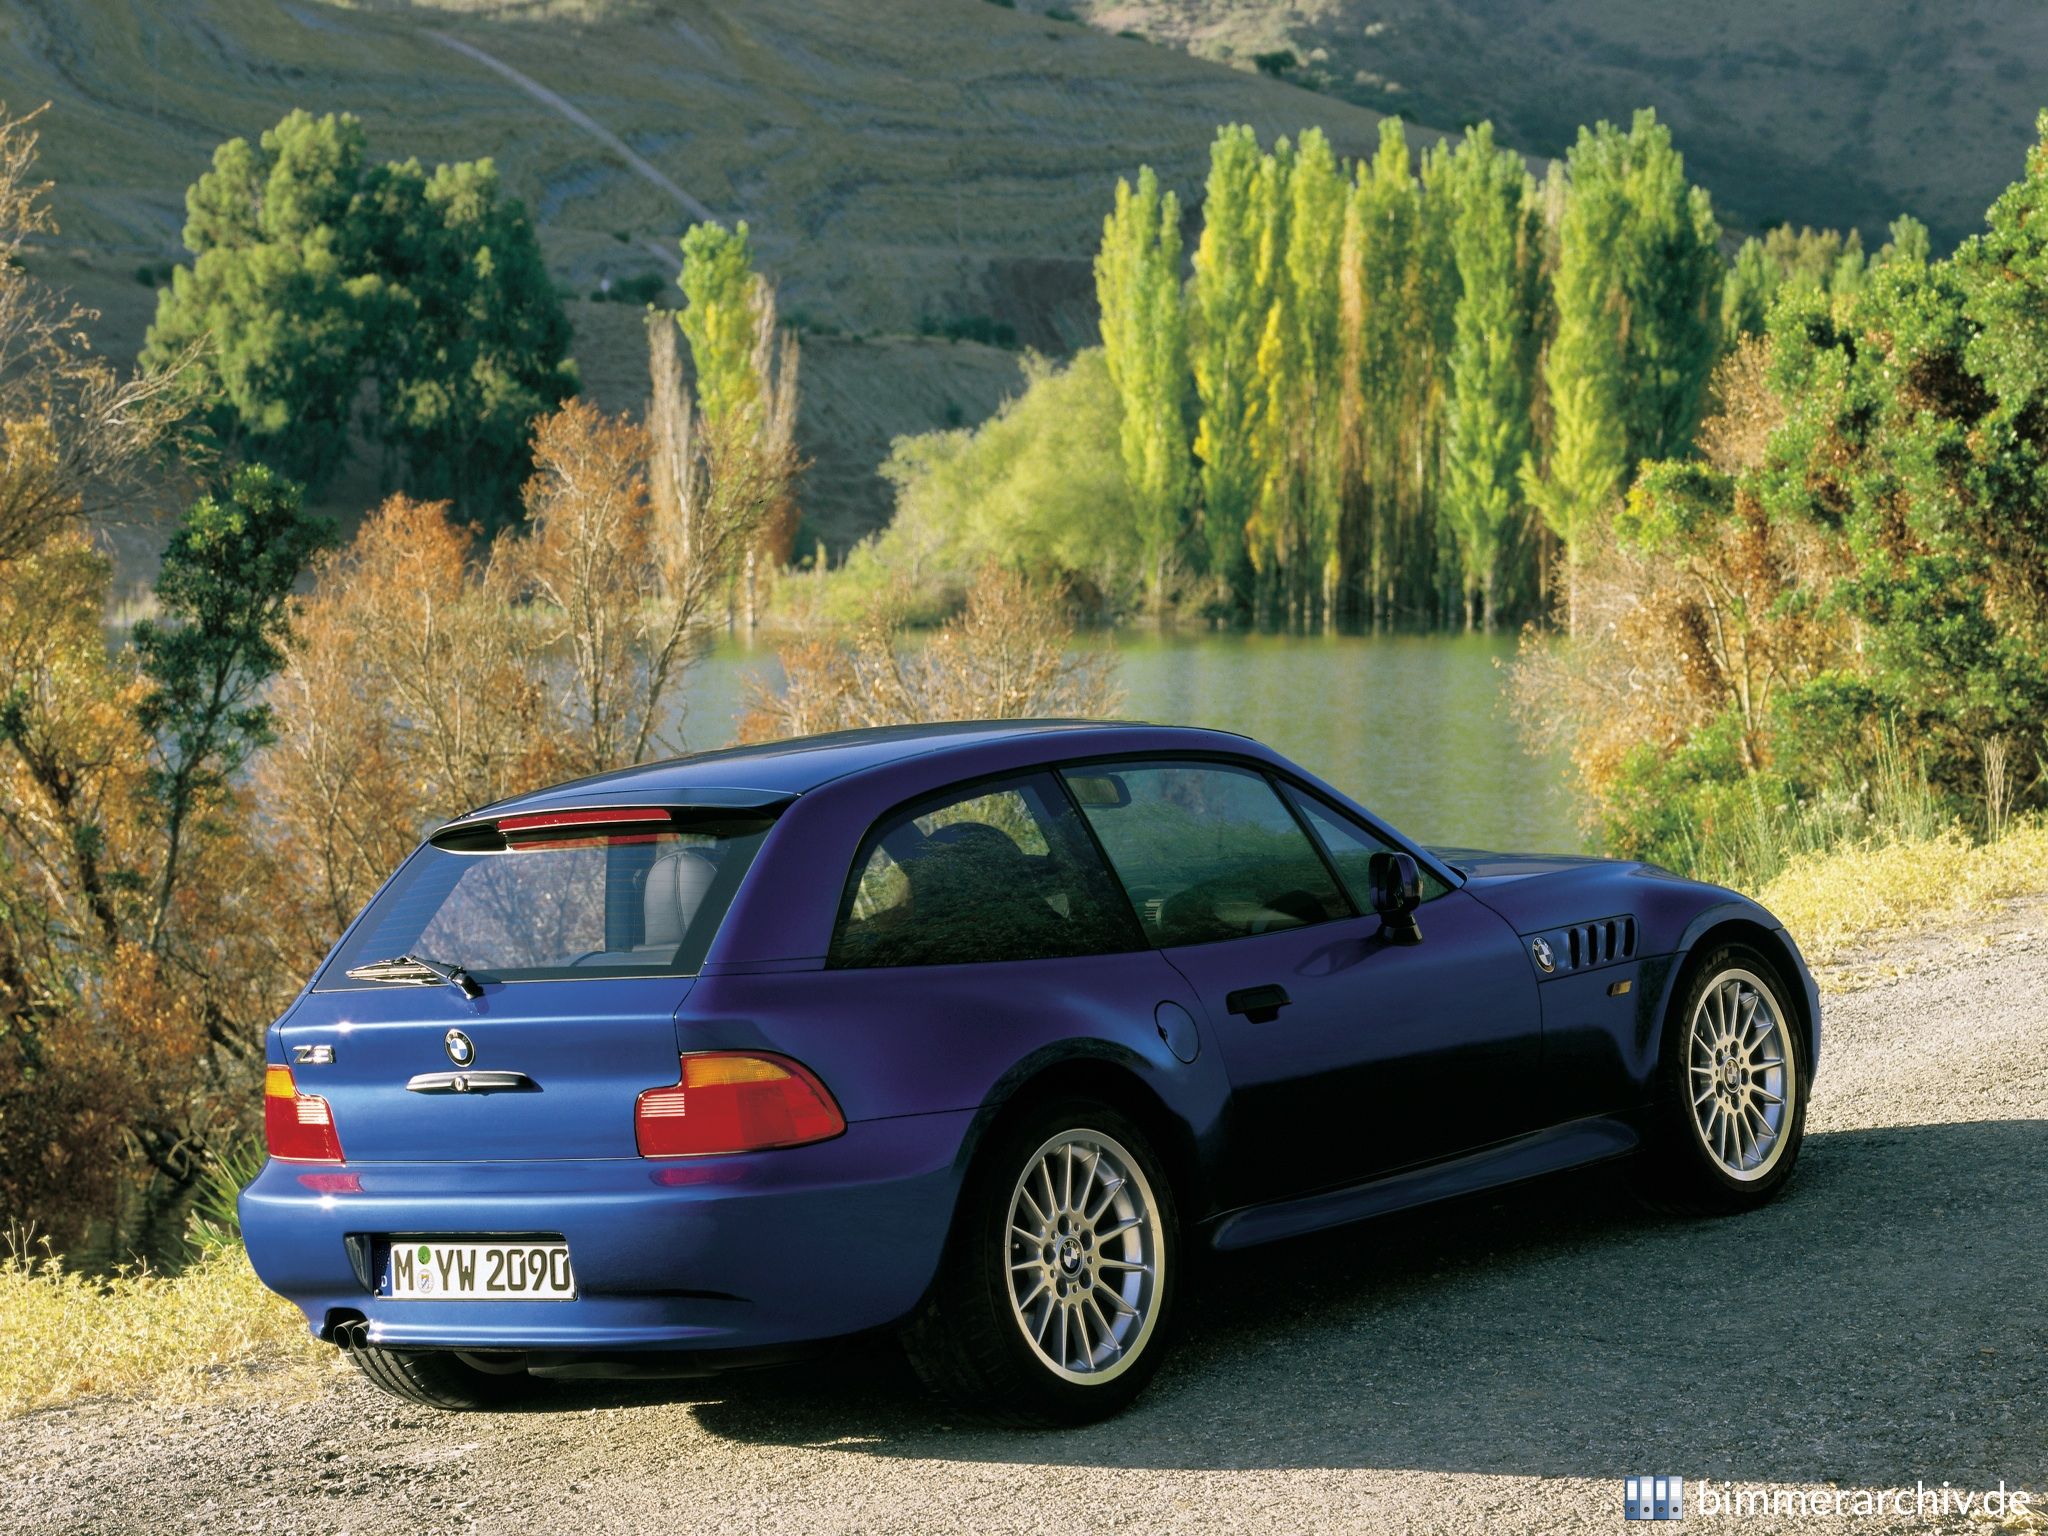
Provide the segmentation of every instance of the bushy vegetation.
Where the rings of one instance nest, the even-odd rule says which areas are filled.
[[[1952,823],[1995,835],[2015,812],[2041,806],[2048,773],[2048,549],[2048,310],[2041,297],[2048,270],[2048,114],[2025,175],[1989,211],[1986,230],[1938,262],[1902,227],[1888,257],[1853,283],[1787,282],[1770,308],[1765,336],[1742,344],[1717,373],[1718,408],[1701,435],[1700,456],[1645,464],[1584,583],[1595,617],[1572,647],[1529,656],[1521,670],[1525,714],[1571,746],[1607,847],[1758,883],[1800,847],[1915,837]]]
[[[777,687],[755,681],[739,731],[740,741],[764,741],[841,729],[975,718],[1104,717],[1120,706],[1113,652],[1076,652],[1064,592],[992,564],[983,568],[966,590],[962,611],[919,645],[906,643],[904,610],[887,602],[873,607],[861,621],[840,631],[807,637],[779,651],[783,678]]]
[[[1091,347],[1062,366],[1032,355],[1023,360],[1024,389],[981,426],[899,439],[880,472],[896,486],[897,512],[887,529],[855,548],[828,587],[825,612],[830,617],[853,621],[884,602],[915,622],[935,623],[959,606],[974,575],[991,562],[1038,577],[1070,584],[1077,605],[1096,616],[1113,616],[1134,606],[1150,574],[1140,508],[1128,487],[1118,441],[1118,403],[1102,350]]]

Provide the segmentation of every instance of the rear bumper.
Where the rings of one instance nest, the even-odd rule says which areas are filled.
[[[837,1337],[897,1321],[915,1307],[937,1269],[959,1185],[962,1144],[972,1111],[855,1122],[842,1137],[812,1146],[723,1158],[349,1164],[345,1169],[270,1162],[241,1197],[242,1226],[251,1262],[263,1282],[301,1307],[315,1333],[330,1338],[337,1323],[361,1317],[373,1345],[585,1354],[651,1351],[748,1352]],[[376,1295],[359,1259],[372,1240],[391,1233],[430,1235],[551,1233],[567,1240],[579,1295],[571,1301],[393,1301]],[[301,1182],[303,1175],[355,1174],[360,1192],[320,1193]]]

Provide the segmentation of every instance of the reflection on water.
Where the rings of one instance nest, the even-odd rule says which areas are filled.
[[[1128,717],[1233,730],[1259,738],[1366,804],[1406,833],[1422,840],[1518,851],[1579,851],[1585,844],[1575,822],[1564,762],[1531,754],[1505,710],[1503,669],[1516,644],[1510,636],[1297,636],[1200,633],[1176,636],[1120,634],[1090,642],[1117,647]],[[708,656],[690,676],[682,739],[693,750],[723,745],[730,738],[749,674],[772,680],[777,674],[772,648],[729,645]]]

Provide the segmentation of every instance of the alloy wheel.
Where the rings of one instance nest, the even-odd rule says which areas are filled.
[[[1070,1129],[1051,1137],[1027,1160],[1013,1190],[1007,1225],[1007,1274],[1012,1311],[1024,1337],[1044,1365],[1065,1380],[1085,1384],[1107,1382],[1128,1369],[1146,1346],[1157,1319],[1166,1246],[1157,1200],[1137,1159],[1113,1138],[1087,1129]]]
[[[1766,1177],[1785,1151],[1798,1085],[1785,1015],[1768,983],[1749,970],[1731,969],[1718,973],[1695,1005],[1689,1033],[1687,1081],[1694,1129],[1704,1150],[1726,1176],[1745,1183]]]

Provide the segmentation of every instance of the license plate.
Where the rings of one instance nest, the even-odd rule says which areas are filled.
[[[577,1294],[566,1242],[483,1241],[395,1238],[391,1242],[385,1270],[383,1294],[391,1298],[414,1300],[570,1300]]]

